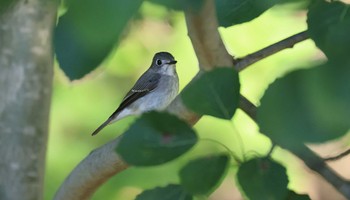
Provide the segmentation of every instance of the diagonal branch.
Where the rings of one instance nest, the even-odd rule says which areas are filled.
[[[298,157],[303,160],[304,163],[311,169],[315,171],[319,174],[326,180],[337,190],[347,198],[345,199],[350,199],[350,181],[344,179],[340,176],[327,165],[321,157],[320,157],[311,150],[304,144],[300,143],[300,144],[291,148],[289,147],[285,147],[286,149],[290,151]]]
[[[265,58],[285,49],[290,48],[291,48],[296,44],[309,38],[307,31],[303,31],[278,42],[246,56],[235,61],[234,60],[235,66],[233,67],[239,71],[243,70],[249,66]]]

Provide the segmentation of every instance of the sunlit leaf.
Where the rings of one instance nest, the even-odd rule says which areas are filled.
[[[269,87],[261,101],[261,105],[258,109],[257,118],[260,127],[260,131],[281,145],[292,145],[296,142],[322,142],[339,137],[346,133],[350,126],[350,83],[349,79],[350,75],[350,67],[347,65],[343,66],[339,65],[335,66],[327,64],[315,68],[293,72],[276,81]]]
[[[286,169],[279,164],[267,158],[257,158],[244,163],[240,166],[237,175],[238,181],[241,188],[246,196],[251,200],[260,200],[264,199],[279,200],[286,199],[289,192],[287,188],[288,182],[288,178],[286,174]]]
[[[138,119],[132,125],[124,134],[117,148],[117,151],[121,158],[129,164],[139,166],[143,166],[158,165],[167,162],[176,158],[188,151],[196,143],[197,139],[196,133],[193,130],[187,123],[174,116],[167,113],[150,112],[144,114]]]
[[[135,200],[182,200],[191,200],[193,199],[192,196],[185,192],[181,186],[179,185],[174,185],[172,184],[165,187],[158,187],[153,189],[147,190],[146,190],[137,196]]]
[[[197,159],[191,161],[181,169],[180,174],[181,185],[185,188],[185,190],[192,194],[199,195],[206,195],[211,193],[221,181],[224,175],[228,168],[229,160],[229,156],[225,155],[216,155],[214,156],[209,156]]]
[[[238,105],[240,94],[239,95],[240,87],[238,73],[234,70],[230,68],[218,68],[208,72],[204,72],[199,78],[193,81],[183,90],[182,94],[182,98],[186,106],[195,112],[199,114],[209,115],[220,118],[227,119],[231,119],[235,112]]]
[[[59,19],[54,36],[54,45],[57,58],[61,68],[71,80],[78,79],[95,69],[105,58],[120,39],[121,34],[129,20],[138,9],[143,1],[139,0],[135,0],[131,1],[127,0],[102,0],[98,1],[92,0],[70,0],[68,3],[68,11],[61,17]]]
[[[350,50],[350,5],[343,3],[339,1],[328,2],[324,1],[314,1],[314,4],[311,5],[308,14],[307,22],[308,26],[308,30],[311,38],[315,41],[316,45],[325,53],[330,60],[337,61],[345,61],[349,62],[350,58],[349,54]]]

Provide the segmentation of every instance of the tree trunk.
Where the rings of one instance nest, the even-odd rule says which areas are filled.
[[[43,184],[45,168],[45,158],[48,132],[48,128],[53,69],[52,32],[56,20],[57,0],[14,0],[12,4],[4,11],[0,15],[0,200],[17,200],[22,199],[38,200],[43,199]]]

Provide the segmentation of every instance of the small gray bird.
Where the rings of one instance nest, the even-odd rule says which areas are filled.
[[[167,52],[159,52],[154,55],[151,65],[147,71],[141,76],[132,88],[126,95],[119,106],[113,114],[101,125],[91,134],[95,135],[99,132],[106,126],[123,118],[130,115],[137,115],[148,111],[155,110],[162,110],[166,108],[175,97],[177,95],[179,86],[177,73],[176,72],[176,64],[177,62],[171,54]]]

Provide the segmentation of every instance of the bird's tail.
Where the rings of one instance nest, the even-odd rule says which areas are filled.
[[[109,124],[112,120],[110,117],[108,120],[107,120],[96,129],[92,134],[92,136],[93,136],[100,132],[103,128]]]

